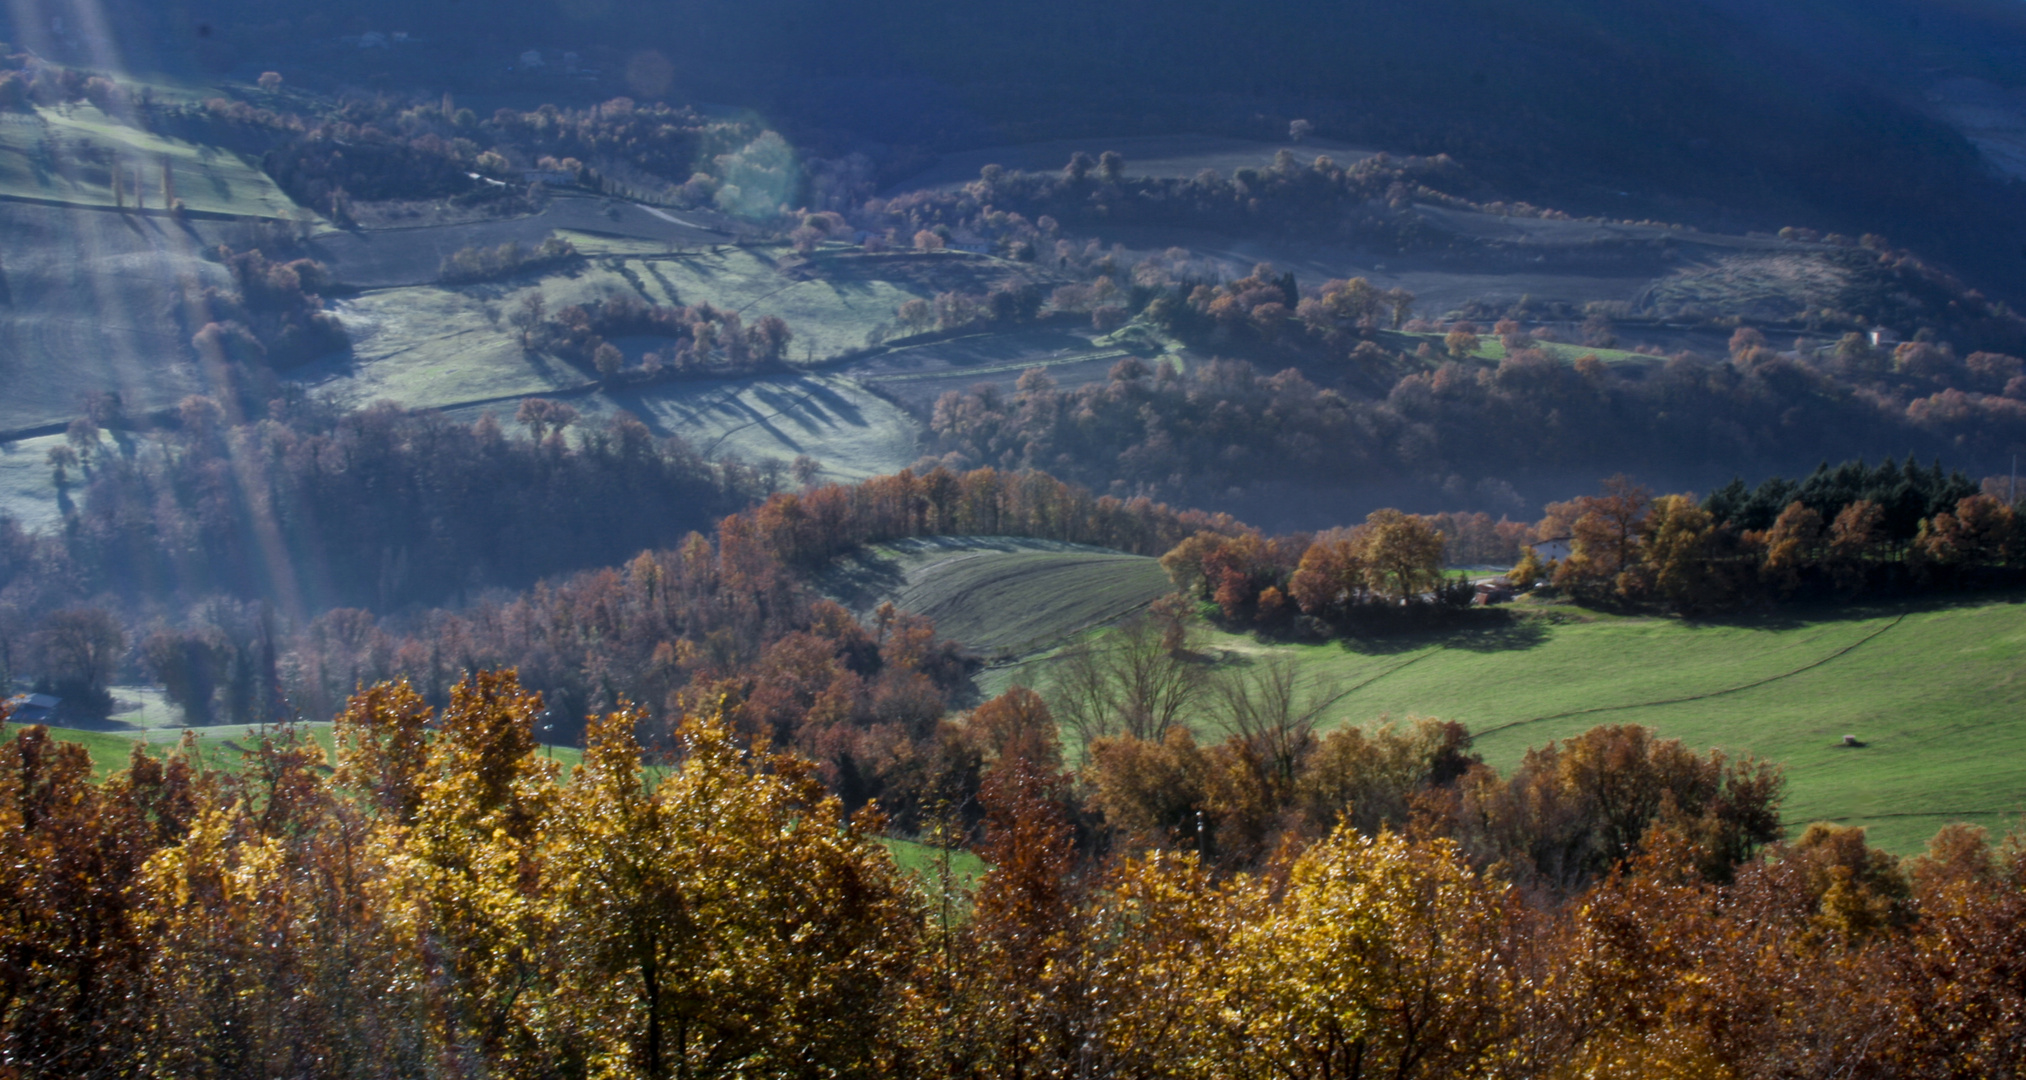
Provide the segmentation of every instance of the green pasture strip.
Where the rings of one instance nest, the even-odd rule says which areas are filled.
[[[933,890],[938,885],[942,871],[943,850],[927,844],[896,838],[884,838],[882,842],[902,870],[916,879],[924,889]],[[986,869],[986,863],[970,850],[956,849],[948,852],[950,877],[955,888],[967,892],[973,888]]]
[[[932,380],[954,381],[961,378],[1075,364],[1118,359],[1137,354],[1125,349],[1106,349],[1083,354],[1057,358],[1035,358],[1009,364],[893,374],[873,374],[860,376],[861,381],[872,383]]]
[[[1595,355],[1601,361],[1608,364],[1651,364],[1661,362],[1663,358],[1619,349],[1593,347],[1570,343],[1537,341],[1534,346],[1560,361],[1570,364],[1584,356]],[[1479,348],[1472,354],[1473,358],[1496,362],[1504,359],[1507,353],[1503,343],[1488,332],[1481,332]],[[1427,341],[1436,348],[1439,358],[1446,359],[1448,355],[1444,341],[1446,335],[1438,333],[1405,334],[1404,336]]]
[[[122,171],[126,206],[134,206],[137,186],[143,208],[155,211],[165,210],[162,170],[166,161],[174,196],[192,211],[283,219],[309,217],[252,161],[222,148],[177,140],[121,124],[89,104],[75,104],[0,117],[0,196],[100,207],[116,205],[111,181],[115,165]]]
[[[1328,726],[1428,716],[1464,723],[1479,735],[1476,748],[1492,766],[1508,772],[1532,748],[1605,724],[1641,724],[1700,750],[1717,747],[1783,764],[1789,778],[1785,817],[1792,829],[1818,819],[1867,826],[1875,843],[1902,854],[1917,852],[1941,824],[1963,819],[2003,833],[2019,823],[2026,806],[2026,603],[2008,598],[1888,609],[1814,608],[1733,621],[1700,623],[1660,617],[1615,617],[1574,609],[1513,613],[1509,621],[1453,632],[1349,643],[1268,646],[1228,634],[1218,640],[1240,658],[1280,651],[1298,658],[1314,681],[1342,694],[1328,712]],[[1843,747],[1846,734],[1866,745]]]
[[[149,754],[160,759],[177,749],[185,732],[195,734],[199,759],[206,768],[222,771],[236,771],[247,767],[249,753],[257,743],[261,729],[244,725],[218,725],[203,727],[108,732],[59,727],[49,728],[52,738],[85,746],[92,756],[95,779],[102,781],[128,766],[133,745],[143,743]],[[324,750],[326,769],[336,763],[333,725],[329,722],[295,724]],[[537,754],[555,760],[562,768],[560,779],[567,780],[570,771],[582,762],[582,751],[576,748],[544,745]],[[7,734],[11,738],[21,730],[19,725],[8,725]],[[278,737],[282,729],[272,725],[264,730]]]

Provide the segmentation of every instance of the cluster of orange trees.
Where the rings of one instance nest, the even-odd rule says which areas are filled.
[[[1793,490],[1772,519],[1755,528],[1751,504],[1727,500],[1723,491],[1700,502],[1686,494],[1655,495],[1620,476],[1605,483],[1602,493],[1550,505],[1539,532],[1569,537],[1569,556],[1548,566],[1531,549],[1512,575],[1522,584],[1545,579],[1587,598],[1662,604],[1681,611],[1715,610],[1809,595],[1910,590],[2013,583],[2026,563],[2026,534],[2014,505],[1998,495],[1977,491],[1959,476],[1944,483],[1937,468],[1931,494],[1903,481],[1890,491],[1915,498],[1894,500],[1873,490],[1810,498],[1808,490]]]
[[[1479,515],[1412,515],[1384,508],[1353,528],[1275,538],[1243,530],[1197,533],[1161,559],[1182,594],[1214,604],[1225,623],[1277,632],[1344,630],[1368,620],[1468,606],[1472,593],[1443,570],[1460,548],[1476,554],[1523,546],[1509,579],[1520,589],[1549,583],[1589,602],[1652,606],[1683,612],[1721,611],[1803,598],[2012,584],[2026,567],[2026,526],[2013,504],[1956,476],[1916,469],[1909,460],[1904,478],[1890,461],[1873,475],[1858,462],[1820,471],[1804,485],[1774,477],[1754,493],[1736,483],[1702,500],[1686,493],[1657,495],[1621,476],[1606,481],[1599,493],[1548,505],[1546,516],[1532,528]],[[1567,554],[1544,558],[1528,539],[1567,543]]]
[[[256,740],[243,773],[208,772],[184,749],[94,784],[87,754],[30,727],[0,745],[0,1067],[17,1076],[1042,1077],[1941,1077],[2010,1075],[2026,1042],[2026,992],[2016,970],[2026,935],[2026,858],[1959,826],[1939,834],[1928,856],[1901,864],[1829,825],[1747,858],[1719,854],[1670,794],[1717,764],[1624,731],[1594,733],[1536,759],[1511,812],[1586,801],[1622,827],[1643,827],[1620,858],[1578,887],[1520,883],[1422,811],[1402,825],[1289,828],[1265,856],[1234,865],[1204,856],[1186,828],[1094,845],[1042,715],[1016,696],[981,707],[964,724],[990,751],[978,848],[990,868],[969,888],[947,873],[902,874],[880,841],[877,811],[848,815],[800,759],[740,740],[715,714],[680,721],[670,755],[648,764],[635,737],[648,721],[628,709],[592,721],[582,763],[563,778],[534,741],[542,702],[503,672],[470,676],[438,712],[401,684],[361,691],[336,720],[336,761],[289,732]]]

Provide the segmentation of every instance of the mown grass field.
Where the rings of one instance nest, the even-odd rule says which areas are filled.
[[[1725,623],[1614,615],[1561,605],[1504,608],[1458,630],[1323,644],[1270,644],[1242,635],[1212,633],[1205,651],[1236,667],[1279,653],[1297,658],[1311,684],[1335,695],[1323,725],[1365,725],[1424,716],[1462,722],[1477,734],[1477,749],[1493,767],[1509,771],[1532,748],[1604,724],[1640,724],[1695,747],[1763,757],[1787,769],[1786,818],[1792,827],[1823,819],[1868,827],[1874,841],[1898,853],[1918,852],[1941,824],[1963,819],[2003,834],[2026,816],[2026,593],[1868,608],[1810,607]],[[1102,587],[1150,599],[1167,589],[1155,560],[1022,550],[969,558],[954,539],[908,552],[882,588],[901,607],[929,613],[955,639],[1007,644],[1028,663],[1003,663],[980,674],[980,690],[995,695],[1016,680],[1046,687],[1049,649],[1075,637],[1080,616],[1053,615],[1047,605],[1090,589],[1089,609]],[[1845,734],[1866,745],[1846,749]]]
[[[1691,623],[1669,618],[1617,617],[1565,608],[1516,613],[1509,623],[1461,633],[1415,636],[1370,643],[1264,646],[1243,637],[1219,637],[1240,662],[1276,650],[1298,657],[1316,684],[1342,693],[1327,714],[1331,726],[1430,716],[1462,722],[1478,734],[1477,749],[1495,768],[1510,769],[1533,747],[1603,724],[1641,724],[1697,748],[1752,754],[1785,765],[1789,784],[1785,815],[1791,827],[1822,819],[1867,826],[1874,841],[1900,854],[1918,851],[1941,824],[1964,819],[2001,833],[2021,822],[2026,805],[2026,596],[1880,610],[1818,609],[1731,623]],[[1866,745],[1846,749],[1844,735],[1853,735]]]
[[[1130,616],[1173,588],[1155,560],[1094,547],[1015,538],[921,538],[884,545],[838,566],[823,586],[850,606],[866,612],[882,601],[935,620],[937,633],[998,664],[1042,651],[1077,635]]]
[[[1660,362],[1661,358],[1630,351],[1557,342],[1536,342],[1536,347],[1564,363],[1572,363],[1585,355],[1596,355],[1600,361],[1609,364],[1627,363],[1650,364]],[[1480,332],[1480,345],[1472,357],[1492,361],[1502,361],[1507,353],[1502,342],[1487,331]],[[1429,333],[1404,336],[1424,339],[1433,345],[1441,356],[1446,357],[1444,341],[1445,335]]]
[[[889,838],[883,842],[900,868],[916,879],[933,898],[944,872],[943,861],[947,853],[949,876],[953,887],[968,891],[984,873],[987,865],[974,852],[961,849],[946,851],[933,846],[912,841]]]
[[[286,219],[310,216],[290,200],[252,161],[217,147],[185,142],[123,125],[90,105],[81,103],[0,117],[0,195],[92,206],[115,206],[111,173],[115,163],[125,170],[126,205],[134,206],[135,173],[146,209],[165,210],[161,173],[166,160],[175,197],[195,211]]]

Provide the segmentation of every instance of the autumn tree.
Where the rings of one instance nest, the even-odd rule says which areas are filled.
[[[1282,900],[1260,919],[1232,937],[1239,988],[1227,1007],[1246,1035],[1236,1054],[1252,1068],[1301,1079],[1376,1075],[1419,1077],[1470,1075],[1492,1064],[1516,1017],[1512,1005],[1522,990],[1513,952],[1518,931],[1508,890],[1477,875],[1449,841],[1411,842],[1388,830],[1369,837],[1344,826],[1294,861]]]
[[[1398,604],[1409,604],[1440,583],[1444,548],[1443,537],[1421,518],[1389,509],[1382,509],[1371,514],[1360,528],[1359,550],[1370,587]]]
[[[1323,713],[1339,695],[1334,685],[1303,680],[1299,666],[1289,657],[1276,655],[1248,666],[1229,670],[1211,684],[1212,714],[1229,737],[1247,746],[1262,775],[1257,778],[1262,788],[1276,793],[1276,801],[1288,798],[1315,741],[1315,728]]]
[[[1056,731],[1056,722],[1044,698],[1026,686],[1016,686],[982,704],[965,716],[964,725],[967,734],[985,750],[990,761],[1009,765],[1025,760],[1042,769],[1060,768],[1061,752]]]
[[[1551,518],[1558,514],[1568,520],[1573,542],[1570,556],[1558,569],[1555,584],[1589,592],[1618,588],[1621,576],[1637,568],[1640,559],[1641,529],[1652,501],[1650,492],[1621,474],[1605,481],[1600,495],[1579,497],[1571,503],[1549,506]]]
[[[0,875],[0,1053],[25,1076],[115,1075],[128,1071],[142,1037],[147,932],[131,896],[150,854],[179,833],[186,804],[187,771],[167,775],[145,764],[131,783],[102,788],[93,783],[91,756],[81,744],[57,742],[39,725],[13,732],[0,730]],[[159,822],[149,820],[150,803],[165,816]],[[0,725],[4,725],[6,706],[0,703]]]
[[[1013,1077],[1056,1074],[1075,1061],[1092,1036],[1080,908],[1085,884],[1079,874],[1061,778],[1023,760],[992,772],[980,797],[985,809],[984,840],[978,851],[989,865],[974,894],[972,920],[965,929],[960,969],[945,974],[941,1017],[929,1039],[937,1062],[946,1073]]]
[[[654,1078],[756,1070],[769,1075],[807,1075],[810,1062],[820,1062],[825,1075],[877,1077],[893,1069],[903,979],[913,964],[919,902],[879,843],[875,817],[846,820],[841,804],[822,789],[807,761],[741,750],[721,719],[707,716],[683,722],[681,764],[657,781],[643,769],[633,733],[646,716],[628,709],[609,714],[588,728],[585,758],[556,807],[558,931],[546,953],[557,987],[557,1021],[591,1069],[602,1074]]]
[[[1158,739],[1180,722],[1203,690],[1202,666],[1167,649],[1162,629],[1156,621],[1145,617],[1133,619],[1094,643],[1079,643],[1066,652],[1051,687],[1050,708],[1085,746],[1094,739],[1120,733],[1139,739]]]
[[[61,610],[46,617],[32,639],[37,670],[49,690],[62,696],[75,696],[81,709],[102,714],[112,706],[107,689],[126,648],[126,633],[112,614],[96,607]]]
[[[1650,730],[1634,726],[1600,726],[1571,739],[1532,749],[1509,777],[1501,778],[1487,770],[1475,770],[1463,780],[1459,828],[1466,844],[1486,858],[1502,859],[1527,878],[1559,889],[1576,890],[1637,854],[1649,830],[1661,823],[1693,843],[1701,873],[1718,880],[1782,833],[1779,807],[1785,781],[1780,769],[1749,757],[1733,758],[1717,750],[1698,756],[1677,740],[1658,740]]]

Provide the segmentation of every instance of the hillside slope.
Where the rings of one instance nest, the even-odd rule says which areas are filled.
[[[865,613],[883,603],[934,619],[938,634],[995,663],[1006,663],[1136,613],[1173,588],[1156,560],[1088,546],[1008,537],[922,538],[879,546],[835,565],[822,581],[823,588],[848,606]]]
[[[2026,598],[2014,596],[1978,602],[1867,609],[1795,611],[1764,619],[1704,625],[1663,618],[1620,618],[1564,608],[1524,613],[1502,626],[1483,631],[1344,644],[1264,646],[1245,637],[1221,636],[1216,644],[1241,662],[1274,650],[1298,657],[1315,683],[1340,694],[1325,720],[1329,726],[1428,716],[1465,723],[1477,736],[1476,750],[1501,771],[1516,765],[1529,749],[1604,724],[1640,724],[1703,749],[1753,754],[1786,766],[1789,785],[1785,816],[1791,826],[1824,819],[1870,827],[1874,841],[1898,853],[1914,853],[1946,821],[1966,820],[2003,834],[2026,812]],[[1862,747],[1843,746],[1844,735],[1856,736]]]

